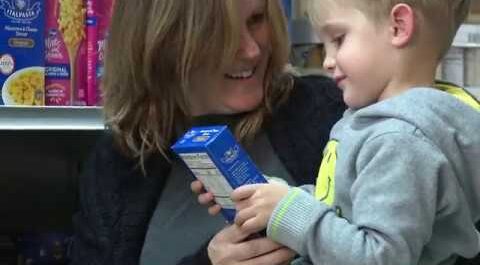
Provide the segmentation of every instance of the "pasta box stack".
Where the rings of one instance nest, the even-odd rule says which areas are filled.
[[[86,58],[85,9],[84,0],[46,0],[46,19],[45,38],[46,48],[45,52],[46,66],[46,105],[86,105],[86,68],[85,70]]]
[[[100,104],[99,94],[98,90],[103,71],[103,50],[112,11],[113,0],[47,0],[45,39],[46,37],[46,105],[83,105],[94,106]]]
[[[1,92],[0,105],[44,105],[44,25],[44,0],[0,0],[0,84]]]
[[[101,105],[98,89],[103,75],[103,67],[104,49],[107,37],[114,0],[0,0],[0,86],[1,92],[0,105],[43,105],[58,106],[81,105]]]
[[[114,0],[86,0],[87,10],[87,21],[86,25],[87,35],[87,63],[86,61],[87,69],[87,105],[93,106],[101,104],[99,89],[104,70],[104,55],[106,39],[108,38],[108,31],[114,3]]]

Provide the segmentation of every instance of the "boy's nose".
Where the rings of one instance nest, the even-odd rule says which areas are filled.
[[[334,58],[330,56],[326,56],[324,60],[323,65],[324,69],[328,71],[329,72],[333,72],[335,68],[336,64],[336,62]]]

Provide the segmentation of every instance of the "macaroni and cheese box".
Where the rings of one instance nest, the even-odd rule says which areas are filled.
[[[44,105],[44,10],[44,0],[0,0],[0,82],[1,94],[0,105]]]
[[[86,54],[87,54],[85,30],[85,10],[83,0],[46,0],[46,21],[45,34],[46,52],[45,56],[46,62],[46,105],[86,105],[87,96],[86,89]]]
[[[172,150],[183,160],[195,177],[201,181],[209,192],[213,193],[215,200],[222,208],[222,213],[228,222],[233,222],[235,215],[235,207],[230,197],[231,192],[236,188],[242,185],[258,183],[267,183],[267,181],[231,133],[227,126],[211,126],[207,127],[193,127],[188,131],[172,146]]]

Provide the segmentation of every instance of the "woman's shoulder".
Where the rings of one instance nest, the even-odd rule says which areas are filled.
[[[84,177],[97,179],[101,177],[102,181],[111,180],[109,181],[115,182],[130,181],[130,179],[142,179],[163,173],[165,171],[169,170],[170,164],[166,159],[159,154],[152,155],[145,160],[144,165],[145,172],[143,172],[138,159],[128,156],[118,145],[113,134],[109,131],[105,131],[102,136],[100,136],[84,167]],[[97,184],[100,180],[96,180]]]
[[[121,149],[116,142],[113,134],[111,131],[105,130],[103,134],[98,139],[91,155],[96,162],[103,163],[107,163],[120,162],[123,164],[130,164],[134,161],[121,151]]]
[[[293,79],[294,83],[293,88],[287,100],[275,108],[274,113],[274,119],[280,119],[285,118],[292,122],[296,121],[316,119],[317,120],[323,120],[323,122],[327,122],[331,121],[336,122],[341,116],[345,110],[346,106],[343,101],[341,90],[336,85],[332,79],[325,76],[317,75],[309,75],[300,77],[294,76]]]
[[[322,106],[327,103],[330,106],[337,106],[343,110],[345,109],[342,97],[342,92],[331,78],[325,76],[319,75],[309,75],[305,76],[293,76],[294,84],[294,88],[291,96],[289,101],[293,103],[296,100],[303,100],[307,101],[309,100],[313,102],[322,103]],[[316,106],[319,104],[315,104],[312,106]]]
[[[321,160],[323,149],[329,137],[329,133],[334,124],[341,118],[345,109],[345,105],[342,100],[342,96],[340,91],[332,80],[323,76],[306,76],[302,77],[294,77],[294,88],[286,101],[275,109],[267,127],[268,136],[275,151],[289,171],[294,176],[299,184],[304,183],[312,183],[312,177],[318,169],[318,162]]]

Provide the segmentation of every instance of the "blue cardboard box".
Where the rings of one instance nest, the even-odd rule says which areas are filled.
[[[222,208],[222,213],[228,222],[233,222],[235,215],[235,207],[230,197],[231,192],[236,188],[242,185],[260,183],[267,183],[267,181],[231,133],[227,126],[210,126],[206,127],[193,127],[188,131],[172,146],[172,150],[184,161],[194,176],[202,182],[207,190],[215,195],[215,200]]]
[[[44,31],[45,15],[44,0],[0,0],[0,88],[1,90],[0,105],[44,105],[44,82],[45,50]]]

